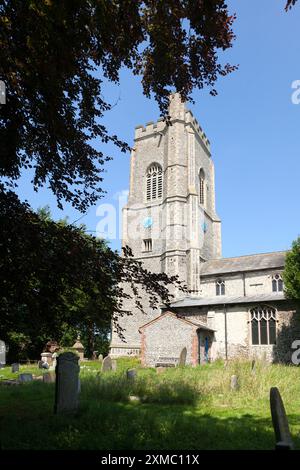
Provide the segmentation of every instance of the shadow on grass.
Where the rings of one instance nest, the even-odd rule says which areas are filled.
[[[73,416],[57,416],[53,415],[54,395],[54,384],[30,383],[18,386],[0,387],[0,437],[2,449],[53,449],[132,450],[145,449],[161,450],[242,449],[274,449],[274,436],[267,398],[262,407],[252,408],[250,414],[242,396],[231,393],[227,396],[223,394],[218,402],[219,383],[209,391],[206,387],[208,379],[206,371],[170,371],[158,376],[154,370],[140,370],[136,381],[131,382],[126,379],[125,372],[94,375],[82,374],[82,389],[79,412]],[[300,448],[299,432],[300,428],[300,417],[296,414],[287,414],[296,446]],[[142,398],[141,403],[129,403],[128,395],[136,395]],[[212,407],[211,396],[216,398]],[[218,373],[218,381],[222,379]]]
[[[92,449],[101,450],[176,449],[180,450],[189,449],[274,449],[274,436],[270,417],[263,417],[244,413],[238,414],[236,409],[217,410],[208,408],[205,404],[192,405],[173,404],[116,402],[101,398],[97,399],[90,397],[88,389],[82,394],[80,410],[75,416],[54,416],[53,411],[54,386],[35,383],[1,391],[0,413],[1,435],[1,449]],[[299,415],[289,415],[290,425],[299,425]],[[5,404],[3,400],[6,394]]]
[[[104,400],[128,402],[128,396],[133,395],[139,397],[141,402],[146,403],[194,405],[205,398],[194,385],[185,380],[180,377],[171,378],[167,376],[158,376],[154,373],[147,371],[147,374],[140,376],[133,381],[128,380],[124,374],[114,374],[112,373],[86,378],[84,382],[84,396],[92,400]]]

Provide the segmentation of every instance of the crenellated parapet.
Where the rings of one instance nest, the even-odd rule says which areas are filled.
[[[199,136],[202,142],[209,152],[210,154],[210,142],[202,128],[193,114],[191,110],[186,110],[185,116],[185,120],[186,124],[191,126],[196,134]]]
[[[180,97],[176,94],[171,95],[170,102],[170,110],[171,122],[182,122],[186,127],[191,127],[200,140],[201,142],[210,155],[210,142],[205,133],[194,116],[192,112],[186,108],[185,104],[181,102]],[[139,125],[135,127],[135,141],[141,140],[152,136],[156,134],[160,134],[166,131],[167,124],[164,118],[160,118],[155,122],[151,121],[144,125]]]
[[[163,118],[159,118],[156,122],[151,121],[146,124],[145,126],[141,125],[136,126],[135,129],[135,135],[134,139],[137,140],[145,138],[150,136],[164,131],[166,124],[164,119]]]

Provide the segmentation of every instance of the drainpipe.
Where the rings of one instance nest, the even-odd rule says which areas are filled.
[[[228,358],[228,353],[227,336],[227,313],[226,304],[224,304],[224,317],[225,333],[225,355],[226,361]]]
[[[245,279],[246,281],[245,274],[244,272],[243,275],[243,293],[245,297],[246,295],[246,284]]]

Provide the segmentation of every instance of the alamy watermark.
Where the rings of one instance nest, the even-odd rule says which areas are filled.
[[[155,203],[147,204],[143,201],[140,203],[130,203],[130,207],[127,206],[128,191],[124,190],[115,194],[113,201],[104,203],[99,205],[96,210],[96,216],[100,218],[96,228],[96,236],[110,240],[122,239],[126,242],[137,242],[144,239],[159,240],[164,240],[170,242],[184,242],[196,248],[202,248],[205,238],[210,236],[210,231],[213,230],[209,220],[205,220],[204,211],[200,206],[195,205],[189,205],[187,210],[186,205],[182,204]]]
[[[291,360],[294,365],[299,365],[300,363],[300,340],[294,340],[291,347],[292,347],[293,350],[295,350],[292,355]]]
[[[4,81],[0,80],[0,104],[6,104],[6,86]]]
[[[291,100],[293,104],[297,105],[300,104],[300,80],[294,80],[291,85],[291,88],[296,91],[294,91],[291,96]]]

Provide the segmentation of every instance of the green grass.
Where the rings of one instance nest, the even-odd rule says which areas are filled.
[[[34,382],[16,386],[0,386],[0,434],[2,449],[199,449],[274,449],[274,437],[269,406],[269,388],[276,385],[282,394],[296,448],[300,448],[300,385],[299,368],[258,363],[255,374],[251,374],[250,362],[238,361],[229,363],[226,368],[221,362],[195,368],[187,367],[166,370],[165,374],[157,375],[155,369],[142,369],[136,359],[119,359],[117,372],[101,374],[99,362],[81,363],[81,392],[79,412],[73,416],[57,416],[53,415],[54,385]],[[128,367],[138,367],[138,376],[135,382],[127,381],[125,372]],[[238,374],[240,386],[238,391],[230,391],[230,378],[232,374]],[[11,378],[10,368],[0,369],[1,378]],[[21,371],[30,371],[36,375],[43,372],[32,367],[22,366]],[[128,401],[129,394],[140,397],[140,403]]]

